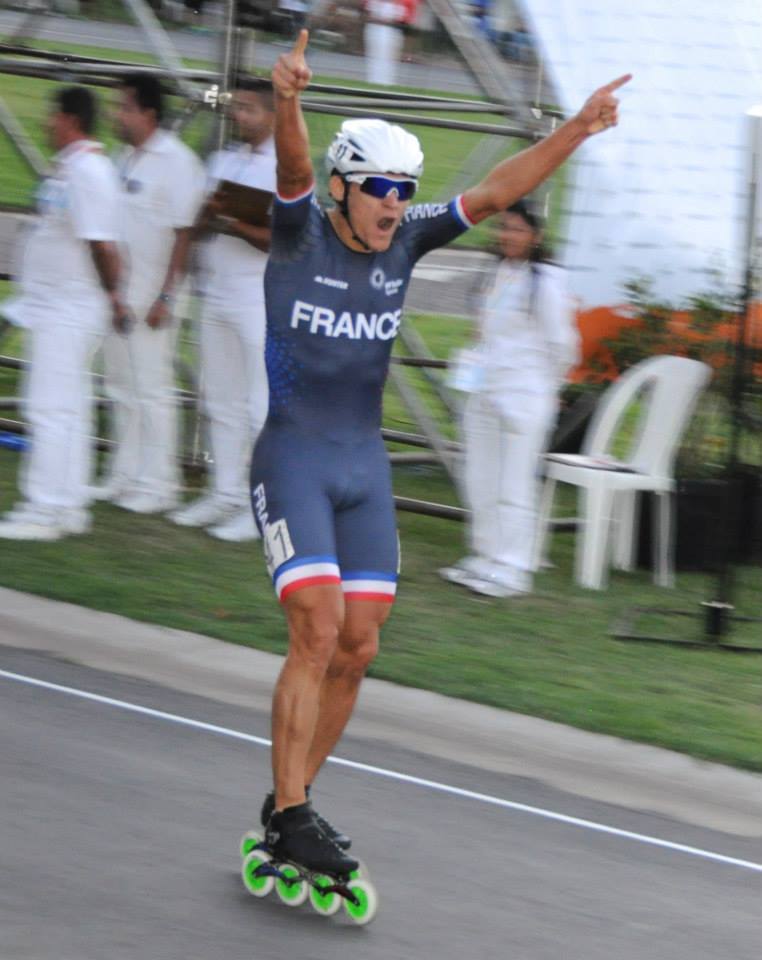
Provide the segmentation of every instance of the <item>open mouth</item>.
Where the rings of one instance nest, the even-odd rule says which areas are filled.
[[[386,217],[381,219],[377,223],[377,228],[382,232],[387,232],[393,229],[396,224],[396,218],[390,217]]]

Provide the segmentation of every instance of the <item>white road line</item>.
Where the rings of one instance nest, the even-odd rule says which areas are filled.
[[[531,815],[577,827],[739,868],[762,873],[762,864],[727,856],[719,853],[618,828],[608,825],[563,814],[547,809],[524,804],[383,768],[333,756],[328,758],[328,762],[344,767],[452,795]],[[266,747],[271,746],[271,740],[243,732],[93,693],[0,669],[0,678],[54,691],[157,719]]]

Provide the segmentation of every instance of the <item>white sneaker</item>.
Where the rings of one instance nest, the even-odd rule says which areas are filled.
[[[260,539],[260,535],[255,523],[252,509],[247,507],[239,510],[234,516],[222,523],[207,529],[208,533],[215,538],[231,542],[240,542],[256,540]]]
[[[460,585],[466,585],[466,581],[471,578],[481,575],[486,562],[480,557],[474,555],[470,555],[461,559],[451,566],[440,568],[438,572],[441,577],[448,582]]]
[[[67,533],[59,522],[55,512],[26,503],[22,503],[16,505],[0,519],[0,538],[18,540],[53,541],[61,539]]]
[[[92,524],[92,517],[88,510],[82,509],[69,509],[62,512],[59,518],[59,523],[67,534],[78,535],[86,534],[91,530]]]
[[[493,598],[500,599],[525,595],[527,591],[516,589],[495,579],[475,576],[470,576],[462,581],[462,585],[467,587],[472,592],[481,595]]]
[[[194,527],[204,527],[214,524],[220,524],[227,520],[241,509],[240,504],[233,504],[221,500],[213,494],[209,494],[200,497],[189,504],[186,504],[169,514],[168,519],[181,526]]]
[[[26,502],[19,502],[0,519],[0,536],[7,539],[56,540],[68,535],[77,535],[87,533],[91,527],[91,517],[88,511],[83,509],[70,509],[58,510],[39,506]]]
[[[177,498],[173,496],[160,497],[154,494],[140,492],[138,491],[118,498],[115,502],[117,506],[129,511],[141,514],[158,514],[173,510],[177,507]]]
[[[86,492],[92,501],[115,502],[128,494],[127,489],[112,482],[104,482],[104,483],[89,485]]]

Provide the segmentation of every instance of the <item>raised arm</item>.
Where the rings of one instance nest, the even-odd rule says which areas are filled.
[[[308,30],[301,30],[291,51],[280,56],[272,71],[272,80],[275,97],[275,124],[274,133],[277,163],[277,187],[279,195],[287,197],[295,196],[309,189],[313,183],[314,175],[310,155],[309,136],[299,100],[299,93],[308,86],[312,72],[307,66],[304,54],[308,40]]]
[[[545,139],[497,165],[481,182],[463,194],[463,204],[471,220],[478,222],[506,208],[532,191],[545,180],[589,137],[618,124],[618,100],[613,93],[632,78],[627,74],[594,91],[577,115],[567,121]]]

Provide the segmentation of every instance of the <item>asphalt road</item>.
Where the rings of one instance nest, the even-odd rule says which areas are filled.
[[[236,735],[268,737],[267,713],[61,660],[48,653],[0,645],[0,956],[5,960],[175,960],[309,958],[313,960],[460,960],[464,957],[528,960],[757,960],[762,936],[762,840],[745,838],[557,790],[527,776],[504,775],[372,740],[347,739],[339,755],[376,769],[330,765],[317,785],[316,805],[355,838],[355,851],[365,860],[382,897],[379,916],[368,928],[356,928],[343,918],[321,919],[307,905],[292,911],[274,897],[256,901],[244,891],[238,873],[237,842],[243,830],[251,826],[269,780],[268,748]],[[28,678],[64,686],[65,690],[30,684]],[[77,691],[94,693],[112,700],[85,700]],[[165,715],[135,712],[124,705],[138,705]],[[418,778],[410,782],[394,777],[400,771]],[[217,732],[199,728],[197,723],[217,724]]]

